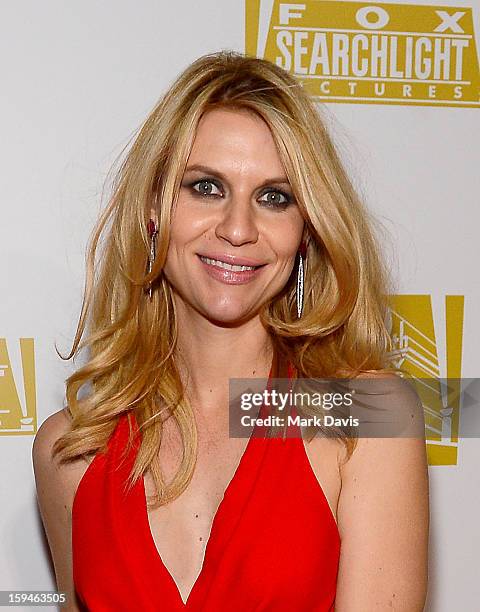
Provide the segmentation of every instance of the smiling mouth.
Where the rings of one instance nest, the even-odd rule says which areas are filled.
[[[262,267],[267,264],[263,264],[258,266],[234,265],[222,261],[209,258],[204,256],[198,255],[201,260],[205,263],[209,265],[223,269],[229,270],[235,272],[251,271],[256,270]]]

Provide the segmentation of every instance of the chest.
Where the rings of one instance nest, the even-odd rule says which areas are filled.
[[[72,531],[73,570],[76,589],[89,609],[114,609],[120,612],[141,609],[149,612],[160,609],[183,610],[224,609],[227,601],[229,610],[263,609],[260,603],[282,612],[294,609],[311,612],[331,610],[334,598],[340,547],[339,535],[331,508],[335,510],[339,487],[337,460],[338,447],[331,441],[321,439],[306,443],[298,437],[287,444],[276,440],[246,446],[252,441],[218,436],[200,439],[193,477],[172,503],[147,512],[146,496],[154,493],[153,479],[146,474],[128,494],[123,488],[136,456],[133,450],[127,461],[120,463],[120,454],[127,441],[127,425],[117,431],[106,457],[98,455],[82,478],[77,495]],[[181,447],[168,442],[168,436],[159,456],[161,468],[167,482],[174,476],[180,462]]]
[[[148,520],[151,537],[161,561],[176,584],[183,601],[186,600],[202,570],[207,546],[226,492],[236,483],[239,470],[248,447],[248,439],[233,439],[223,436],[214,440],[204,438],[199,441],[198,458],[192,478],[185,490],[172,503],[148,511]],[[311,472],[312,479],[323,493],[328,509],[336,522],[336,511],[341,485],[338,467],[338,443],[324,438],[315,438],[311,441],[299,440],[304,457],[303,469]],[[169,437],[159,456],[163,473],[168,483],[172,479],[180,464],[180,443]],[[154,481],[149,474],[144,477],[145,494],[149,497],[155,493]]]

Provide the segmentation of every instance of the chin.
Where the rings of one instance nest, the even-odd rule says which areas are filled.
[[[222,307],[221,306],[215,307],[209,307],[202,309],[203,315],[211,321],[218,324],[229,325],[235,325],[246,321],[255,316],[259,312],[256,310],[248,309],[239,305],[237,306],[229,304]]]

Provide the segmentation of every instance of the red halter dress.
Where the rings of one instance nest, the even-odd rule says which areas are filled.
[[[122,487],[133,465],[139,443],[135,444],[124,462],[119,460],[128,439],[129,426],[125,415],[120,418],[104,453],[97,453],[79,483],[72,506],[72,539],[73,575],[76,592],[82,603],[90,612],[328,612],[334,609],[340,546],[340,536],[332,511],[310,465],[298,425],[291,426],[288,437],[260,437],[255,427],[235,473],[216,512],[205,552],[202,569],[185,604],[173,578],[161,560],[150,530],[143,477],[127,495]],[[133,427],[138,431],[136,422],[133,418]]]

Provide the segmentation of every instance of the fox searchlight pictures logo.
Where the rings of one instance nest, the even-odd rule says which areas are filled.
[[[320,101],[470,107],[480,107],[480,76],[471,8],[388,3],[345,2],[341,0],[319,0],[300,3],[287,3],[276,0],[246,0],[246,50],[248,54],[266,58],[295,75],[307,91]]]

